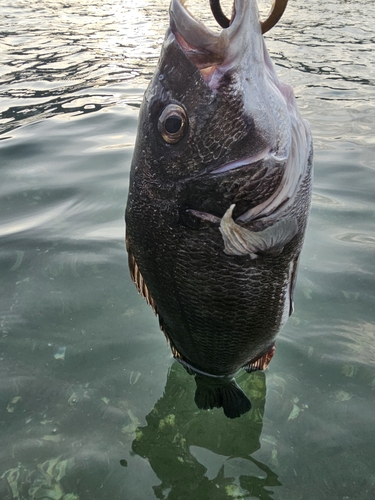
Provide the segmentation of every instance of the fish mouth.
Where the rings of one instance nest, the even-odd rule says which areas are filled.
[[[246,31],[250,31],[254,34],[262,35],[259,20],[257,15],[258,11],[254,0],[247,1],[243,0],[234,0],[232,17],[227,28],[222,29],[220,33],[216,33],[208,28],[200,21],[193,16],[185,6],[187,0],[172,0],[170,7],[170,28],[179,44],[186,55],[196,66],[201,72],[206,82],[210,80],[210,76],[216,69],[219,66],[225,67],[226,71],[238,58],[239,52],[242,44],[234,41],[241,39],[246,26]],[[255,8],[251,9],[251,2]]]
[[[185,54],[196,66],[200,71],[206,83],[210,83],[213,75],[219,66],[223,71],[227,71],[239,61],[245,50],[249,53],[249,48],[255,59],[254,63],[263,62],[262,48],[260,40],[262,34],[271,29],[280,19],[286,7],[288,0],[275,0],[268,18],[263,23],[259,19],[258,9],[256,0],[234,0],[231,19],[227,19],[223,13],[218,0],[210,0],[211,9],[215,18],[223,29],[220,33],[216,33],[208,28],[191,14],[186,6],[187,0],[172,0],[170,7],[170,28]]]

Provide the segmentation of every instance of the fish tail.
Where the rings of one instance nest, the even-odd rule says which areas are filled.
[[[196,375],[195,379],[197,387],[195,394],[195,402],[199,409],[210,409],[222,407],[225,415],[229,418],[236,418],[247,412],[251,409],[251,403],[240,387],[237,384],[234,378],[228,380],[218,379],[210,379],[207,377]]]

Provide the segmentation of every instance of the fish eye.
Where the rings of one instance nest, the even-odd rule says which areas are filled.
[[[176,104],[170,104],[163,110],[159,118],[158,123],[158,130],[165,142],[171,144],[175,144],[183,137],[185,130],[187,122],[187,118],[185,110],[180,106]]]

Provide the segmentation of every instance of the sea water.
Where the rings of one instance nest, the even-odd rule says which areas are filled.
[[[375,498],[374,406],[375,388],[375,133],[375,61],[373,24],[375,4],[366,0],[291,1],[281,22],[265,38],[280,77],[293,86],[302,114],[311,124],[315,148],[315,174],[312,213],[301,258],[294,313],[278,338],[276,354],[266,373],[240,374],[237,380],[251,398],[253,410],[237,420],[226,419],[221,410],[199,411],[194,403],[194,380],[173,359],[152,311],[136,291],[128,273],[124,239],[124,211],[139,108],[144,91],[156,65],[168,19],[168,0],[42,0],[34,2],[4,0],[1,7],[0,32],[0,274],[0,500],[113,500],[186,499],[371,500]],[[190,0],[188,5],[197,17],[210,18],[208,2]],[[266,15],[270,3],[261,3],[262,18]]]

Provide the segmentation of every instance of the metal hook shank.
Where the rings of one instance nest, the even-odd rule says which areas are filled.
[[[287,6],[288,0],[274,0],[270,13],[267,19],[263,22],[261,22],[262,34],[264,34],[274,27],[281,18]],[[220,0],[210,0],[210,7],[215,19],[222,28],[228,28],[230,25],[230,21],[223,12],[220,4]]]

